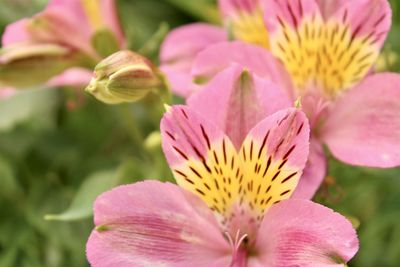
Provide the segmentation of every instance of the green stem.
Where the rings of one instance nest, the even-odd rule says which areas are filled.
[[[142,134],[139,130],[138,123],[135,122],[135,117],[130,108],[130,104],[122,104],[117,107],[118,108],[118,112],[119,118],[122,124],[126,130],[133,144],[137,145],[140,149],[139,151],[143,151],[143,148],[144,138]]]

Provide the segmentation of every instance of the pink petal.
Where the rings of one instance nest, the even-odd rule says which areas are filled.
[[[91,55],[94,53],[90,42],[91,33],[88,24],[81,21],[77,15],[68,9],[64,9],[58,6],[49,8],[33,17],[27,26],[27,30],[30,35],[30,39],[35,42],[58,43],[84,52]]]
[[[333,109],[322,130],[321,136],[321,140],[327,143],[334,156],[343,161],[351,164],[375,167],[392,167],[400,165],[400,101],[400,75],[392,73],[384,73],[369,76],[343,96],[338,100]]]
[[[303,19],[313,14],[320,15],[319,7],[315,0],[300,0],[296,1],[288,0],[282,0],[278,1],[272,0],[266,0],[261,2],[265,11],[265,20],[267,28],[269,32],[274,33],[282,28],[283,24],[281,24],[282,22],[286,23],[293,28],[295,28],[302,23]]]
[[[306,166],[300,179],[295,191],[292,196],[292,198],[312,199],[316,192],[319,188],[325,177],[327,172],[327,161],[322,145],[312,136],[310,146],[310,152]]]
[[[275,161],[282,161],[281,166],[276,170],[285,174],[290,174],[285,172],[295,171],[300,175],[306,163],[309,152],[309,141],[310,131],[308,121],[304,113],[294,108],[290,108],[288,109],[279,111],[263,120],[254,127],[247,136],[242,148],[242,151],[245,147],[249,140],[254,141],[254,148],[247,149],[249,153],[247,157],[251,156],[251,154],[260,155],[263,149],[267,150],[266,157],[262,161],[267,161],[268,156]],[[256,149],[258,143],[260,145],[260,149]],[[253,149],[254,153],[250,153]]]
[[[265,216],[259,231],[256,248],[259,261],[264,264],[261,266],[282,267],[292,266],[313,267],[344,266],[356,253],[358,249],[358,241],[356,233],[351,224],[346,218],[319,204],[307,200],[291,199],[282,202],[271,207]]]
[[[192,75],[199,80],[210,80],[219,72],[233,64],[239,64],[253,72],[258,76],[269,79],[284,88],[289,94],[292,90],[290,79],[282,64],[265,49],[258,46],[244,43],[239,41],[234,42],[224,42],[213,45],[199,53],[194,62],[192,70]]]
[[[291,104],[287,95],[280,87],[265,79],[260,78],[249,71],[244,70],[244,68],[236,65],[228,68],[215,76],[202,90],[195,94],[187,100],[188,105],[208,119],[220,128],[231,140],[237,149],[239,149],[247,134],[256,124],[267,116],[281,109],[289,107]]]
[[[386,38],[388,31],[390,30],[392,14],[388,0],[351,0],[342,6],[331,18],[332,21],[338,21],[349,25],[352,31],[352,38],[364,38],[368,36],[372,43],[378,45],[378,48],[381,48]]]
[[[86,70],[88,69],[78,68],[72,68],[65,71],[59,75],[53,78],[47,82],[47,85],[52,87],[67,86],[71,86],[75,87],[82,88],[86,87],[89,83],[93,75],[92,71]]]
[[[236,224],[238,229],[243,229],[249,236],[249,244],[253,243],[255,233],[251,230],[252,221],[244,220],[243,214],[250,210],[250,214],[255,214],[255,222],[260,223],[265,211],[275,203],[290,197],[294,191],[306,162],[309,151],[309,127],[307,119],[304,113],[294,108],[290,108],[276,113],[267,117],[256,125],[249,133],[244,141],[239,153],[243,176],[238,180],[239,184],[239,193],[243,192],[244,199],[251,203],[249,207],[242,212],[240,216],[234,216],[232,223]]]
[[[109,27],[113,31],[117,38],[120,42],[122,48],[125,44],[125,40],[123,32],[120,25],[118,14],[116,6],[115,0],[99,0],[100,9],[101,15],[105,25]],[[82,0],[51,0],[46,9],[54,8],[54,7],[63,9],[68,11],[74,14],[76,20],[80,22],[82,26],[83,25],[89,26],[90,24],[82,4]],[[93,32],[93,29],[89,30]]]
[[[227,34],[224,29],[214,26],[202,23],[196,23],[181,27],[180,27],[170,32],[163,43],[160,51],[161,69],[166,72],[171,83],[173,91],[181,95],[186,96],[191,93],[187,81],[191,80],[190,71],[194,59],[198,53],[210,45],[227,40]],[[186,94],[185,92],[189,90]]]
[[[327,19],[330,17],[336,12],[345,4],[350,1],[348,0],[315,0],[319,7],[322,15],[325,18],[323,19]],[[351,1],[353,0],[349,0]]]
[[[113,266],[124,267],[132,266],[143,267],[151,266],[182,267],[192,266],[197,267],[209,266],[213,267],[228,266],[230,261],[230,249],[228,243],[224,239],[218,227],[215,219],[206,206],[196,197],[174,185],[151,181],[147,181],[125,186],[121,186],[102,194],[96,201],[94,205],[95,223],[97,227],[92,232],[87,244],[87,257],[92,267],[109,267]]]
[[[225,137],[221,130],[197,113],[185,106],[175,105],[166,113],[161,121],[161,130],[163,142],[163,149],[168,161],[171,166],[179,165],[191,158],[200,159],[207,157],[207,152],[214,142],[218,142]]]
[[[116,36],[119,41],[121,48],[125,48],[126,42],[125,37],[121,27],[117,10],[116,1],[117,0],[101,0],[101,10],[104,21],[106,25],[110,27],[110,28]]]
[[[237,15],[237,14],[242,12],[246,13],[250,13],[255,9],[259,7],[259,0],[219,0],[218,2],[221,12],[224,17],[229,17]]]
[[[26,24],[28,20],[26,19],[22,19],[10,24],[6,27],[2,37],[2,43],[3,47],[13,44],[26,41],[29,41],[30,37],[29,33],[26,30]]]

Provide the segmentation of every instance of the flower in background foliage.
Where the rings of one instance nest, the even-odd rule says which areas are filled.
[[[168,35],[161,48],[160,56],[161,64],[161,70],[165,72],[171,83],[172,89],[176,94],[187,97],[196,90],[196,86],[192,81],[192,77],[190,74],[193,61],[198,53],[209,46],[216,43],[228,41],[229,37],[246,42],[258,45],[265,48],[269,48],[268,39],[268,35],[263,20],[263,15],[261,7],[262,0],[219,0],[219,8],[225,24],[225,28],[203,23],[196,23],[180,27],[174,30]]]
[[[312,197],[320,185],[326,173],[326,158],[322,145],[326,143],[335,157],[349,164],[374,167],[392,167],[400,165],[400,115],[400,76],[393,73],[370,74],[369,71],[376,59],[390,26],[391,13],[387,0],[345,1],[332,2],[328,1],[301,0],[303,1],[264,1],[266,13],[266,17],[272,53],[284,64],[287,70],[286,75],[279,63],[275,70],[267,55],[268,51],[242,44],[246,49],[238,49],[238,44],[230,43],[222,43],[213,45],[199,53],[194,61],[191,72],[195,80],[210,80],[215,74],[234,63],[245,66],[261,77],[265,77],[278,82],[288,76],[293,85],[284,85],[292,102],[300,96],[303,110],[309,118],[311,127],[311,140],[309,161],[296,192],[295,196],[308,198]],[[239,57],[240,51],[245,51],[243,56]],[[218,56],[221,60],[213,60]]]
[[[243,118],[242,124],[228,125],[223,130],[189,106],[172,106],[164,116],[161,123],[163,149],[179,186],[153,181],[147,181],[117,188],[101,195],[95,202],[94,209],[96,227],[93,231],[87,244],[87,256],[92,267],[128,266],[223,267],[300,266],[344,266],[358,250],[357,236],[349,221],[342,216],[325,207],[307,200],[289,199],[295,188],[307,160],[309,132],[308,121],[302,112],[293,108],[283,110],[266,117],[257,123],[245,119],[257,112],[246,109],[240,110],[239,97],[227,97],[231,92],[245,95],[245,105],[258,96],[262,110],[270,106],[265,101],[268,95],[266,87],[273,86],[270,82],[253,77],[247,71],[241,72],[235,67],[216,77],[215,85],[228,80],[223,78],[231,76],[239,88],[233,89],[226,86],[223,92],[216,86],[208,92],[216,98],[209,105],[210,109],[217,110],[216,103],[226,107],[228,102],[234,105],[235,110],[225,110],[214,115],[227,123],[234,114]],[[254,90],[252,82],[261,88]],[[232,137],[227,136],[224,131],[230,132]],[[236,126],[244,126],[243,131]]]
[[[0,86],[20,88],[36,86],[47,82],[49,86],[71,85],[76,86],[84,86],[90,81],[91,71],[98,61],[125,46],[125,40],[118,21],[114,0],[51,0],[44,11],[30,18],[26,18],[11,24],[6,29],[2,39],[2,49],[0,53]]]

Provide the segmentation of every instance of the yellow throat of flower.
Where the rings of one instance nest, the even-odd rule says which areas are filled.
[[[281,25],[280,30],[274,33],[271,49],[272,53],[278,57],[284,64],[290,75],[300,95],[306,90],[310,88],[319,88],[326,97],[333,97],[342,91],[350,87],[356,83],[366,75],[377,58],[379,54],[379,50],[372,35],[358,36],[351,30],[349,26],[339,21],[332,21],[324,22],[320,16],[310,16],[302,21],[297,27],[292,27],[282,20],[279,21]]]
[[[103,22],[101,12],[100,4],[100,0],[80,0],[86,15],[91,27],[95,30],[99,29],[103,26]]]
[[[234,38],[250,43],[258,45],[263,47],[269,49],[268,33],[264,24],[263,17],[263,13],[261,9],[257,8],[250,13],[243,11],[238,11],[237,15],[232,18],[229,25],[233,34]]]

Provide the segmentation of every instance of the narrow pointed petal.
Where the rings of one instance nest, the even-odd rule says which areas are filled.
[[[240,40],[267,48],[269,47],[268,34],[263,19],[263,12],[259,0],[219,0],[219,6],[227,28],[231,31],[234,38]]]
[[[337,101],[326,123],[323,127],[321,139],[327,143],[334,156],[343,161],[351,164],[375,167],[392,167],[400,165],[400,101],[400,75],[392,73],[384,73],[369,76]]]
[[[161,122],[162,146],[168,162],[174,174],[177,183],[182,187],[195,194],[205,201],[210,208],[215,212],[221,224],[225,224],[226,219],[231,211],[231,207],[236,200],[238,195],[237,182],[241,174],[240,163],[235,149],[229,138],[225,136],[221,130],[198,114],[187,107],[183,106],[173,106],[164,116]]]
[[[265,19],[270,35],[272,53],[282,61],[288,70],[300,95],[306,90],[317,87],[327,97],[333,97],[354,85],[366,75],[377,58],[390,26],[391,11],[387,0],[360,0],[348,1],[338,8],[336,12],[327,18],[323,17],[317,3],[313,0],[287,1],[280,1],[266,0],[265,9],[272,11]]]
[[[312,267],[316,266],[323,267],[335,267],[344,266],[356,253],[358,249],[358,241],[356,233],[351,224],[346,218],[319,204],[314,203],[308,200],[290,199],[273,206],[269,210],[265,216],[259,231],[256,247],[258,258],[263,264],[262,266],[280,267],[293,266]]]
[[[191,78],[190,71],[194,59],[198,53],[210,45],[227,40],[227,35],[224,29],[214,26],[202,23],[197,23],[185,26],[184,26],[171,31],[163,43],[160,52],[161,70],[165,72],[172,86],[173,91],[178,94],[185,97],[192,93]]]
[[[193,64],[192,73],[193,76],[196,81],[210,81],[217,73],[234,64],[238,64],[248,69],[257,75],[264,78],[269,79],[273,82],[283,87],[288,93],[292,93],[292,86],[288,74],[281,63],[271,54],[267,50],[257,46],[238,41],[233,42],[224,42],[217,44],[215,44],[204,50],[197,56]],[[217,62],[214,60],[218,58]]]
[[[245,192],[245,198],[249,204],[257,213],[257,219],[261,220],[266,210],[273,204],[290,197],[295,189],[307,159],[309,151],[309,127],[307,119],[304,113],[296,109],[292,108],[286,110],[280,111],[268,117],[259,123],[250,131],[243,144],[239,154],[242,164],[242,168],[244,172],[244,177],[243,181],[240,185]]]
[[[312,199],[322,183],[326,175],[327,171],[327,159],[324,152],[322,145],[315,138],[311,138],[310,147],[310,153],[305,168],[297,186],[292,196],[292,198]]]
[[[187,101],[189,107],[206,117],[223,131],[231,140],[236,148],[239,149],[246,136],[255,125],[267,116],[281,109],[289,107],[291,103],[288,96],[280,87],[265,79],[260,78],[242,67],[237,65],[228,68],[215,76],[202,90],[190,97]]]
[[[220,232],[215,219],[208,209],[198,198],[174,185],[151,181],[147,181],[126,186],[121,186],[103,194],[96,201],[94,207],[96,229],[92,233],[87,244],[87,257],[92,267],[109,267],[114,266],[125,267],[132,266],[145,267],[150,266],[183,267],[189,266],[198,267],[208,266],[213,267],[228,266],[230,261],[230,248]]]

